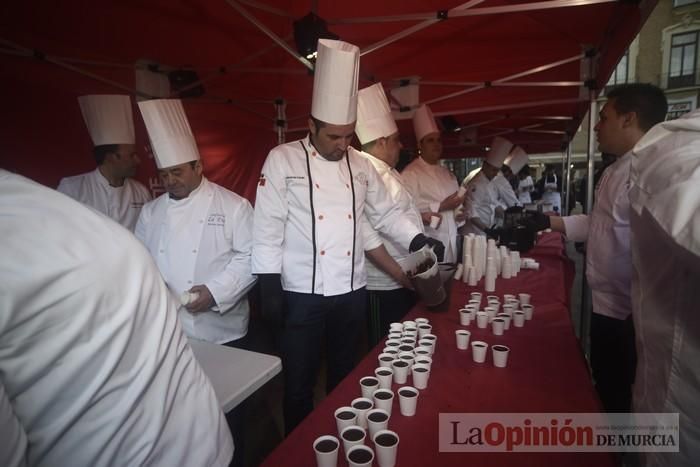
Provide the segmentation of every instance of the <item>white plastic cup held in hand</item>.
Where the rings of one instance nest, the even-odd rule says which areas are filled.
[[[486,359],[486,356],[488,348],[488,343],[481,341],[474,341],[471,343],[472,349],[472,353],[473,361],[477,363],[484,363]]]
[[[468,349],[469,341],[471,333],[466,330],[455,330],[456,338],[456,344],[458,349],[463,350]]]
[[[400,411],[403,416],[414,416],[416,411],[417,403],[418,396],[419,392],[416,388],[409,386],[405,386],[398,389],[400,407]]]
[[[493,345],[492,348],[492,356],[495,367],[504,368],[507,366],[508,357],[510,349],[506,346],[502,345]]]
[[[336,467],[337,465],[338,452],[340,444],[339,440],[335,436],[325,435],[319,437],[314,441],[313,445],[316,456],[317,466],[320,467]]]
[[[525,321],[525,314],[522,310],[517,310],[513,312],[513,326],[516,327],[520,328],[524,327]]]
[[[374,453],[370,447],[363,445],[356,445],[350,448],[350,450],[346,451],[346,459],[348,462],[349,467],[371,467],[374,459]]]
[[[396,464],[399,440],[398,434],[390,430],[382,430],[374,434],[373,440],[375,447],[377,462],[380,467],[394,467]]]
[[[437,229],[440,223],[440,217],[436,216],[431,216],[430,221],[430,227],[433,229]]]
[[[334,414],[336,421],[337,430],[339,435],[342,433],[343,429],[349,426],[357,425],[357,415],[353,408],[348,406],[344,406],[337,409]]]

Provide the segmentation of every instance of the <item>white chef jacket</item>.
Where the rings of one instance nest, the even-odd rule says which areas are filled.
[[[255,277],[251,275],[250,262],[252,247],[252,233],[253,211],[249,202],[238,195],[202,177],[202,182],[188,197],[180,200],[173,199],[166,193],[144,206],[135,231],[136,236],[144,243],[156,262],[166,283],[176,296],[196,285],[206,285],[214,299],[216,305],[206,312],[192,314],[181,305],[179,315],[186,334],[191,337],[215,343],[225,343],[245,336],[248,328],[249,306],[246,294],[255,283]]]
[[[401,174],[382,160],[364,152],[358,152],[361,156],[365,157],[373,166],[381,178],[393,203],[399,206],[403,213],[418,230],[424,231],[421,215],[416,207],[412,197],[404,185]],[[365,250],[371,250],[383,244],[390,256],[400,263],[410,253],[407,248],[389,237],[374,230],[364,217],[363,227],[368,229],[367,235],[374,238],[365,240]],[[367,261],[367,290],[393,290],[403,287],[384,272],[375,266],[371,261]]]
[[[458,191],[459,186],[455,177],[449,170],[437,164],[433,165],[428,163],[421,157],[417,157],[401,173],[405,185],[411,194],[420,213],[429,211],[436,212],[439,208],[439,204],[446,198]],[[457,253],[456,242],[458,227],[453,210],[441,211],[442,220],[437,230],[427,225],[425,229],[426,235],[440,240],[445,246],[444,262],[455,262]]]
[[[352,148],[348,149],[347,156],[338,161],[327,160],[318,154],[308,137],[278,146],[271,150],[264,164],[257,190],[255,212],[252,272],[280,274],[284,290],[301,293],[311,293],[329,296],[344,294],[366,286],[366,275],[361,221],[363,212],[374,228],[408,248],[413,238],[421,232],[403,214],[399,206],[393,202],[377,172],[369,161]]]
[[[521,179],[519,182],[518,191],[518,197],[519,203],[523,205],[532,203],[531,192],[534,187],[534,183],[532,177],[528,175],[525,179]]]
[[[631,300],[630,293],[632,268],[629,231],[629,175],[632,156],[628,153],[618,159],[607,168],[596,187],[595,196],[596,201],[590,215],[578,215],[562,217],[569,241],[587,241],[586,268],[586,276],[591,290],[593,312],[624,321],[631,313]]]
[[[63,178],[58,185],[57,190],[84,204],[93,208],[111,218],[126,228],[133,232],[135,226],[142,207],[146,203],[151,200],[151,196],[146,187],[137,181],[127,177],[121,187],[113,187],[97,168],[91,172],[75,176]]]
[[[484,235],[484,232],[469,220],[473,218],[479,218],[486,226],[491,227],[494,222],[494,211],[497,204],[498,194],[495,185],[478,169],[479,171],[465,178],[465,185],[466,190],[465,203],[465,211],[466,219],[465,224],[462,230],[463,234],[473,233],[479,235]]]
[[[497,194],[497,205],[503,208],[504,210],[511,207],[521,205],[510,183],[503,174],[499,171],[492,181]]]
[[[696,110],[676,120],[661,123],[650,130],[634,148],[632,160],[630,200],[633,269],[632,286],[633,308],[637,347],[638,363],[633,392],[633,408],[640,412],[678,412],[680,419],[680,453],[643,453],[647,466],[700,466],[700,424],[697,417],[700,412],[700,315],[699,311],[700,295],[700,112]]]
[[[5,171],[0,171],[0,258],[0,388],[0,466],[125,466],[148,465],[227,466],[234,452],[230,434],[211,385],[195,359],[178,322],[174,303],[151,258],[132,234],[109,219],[46,187]]]

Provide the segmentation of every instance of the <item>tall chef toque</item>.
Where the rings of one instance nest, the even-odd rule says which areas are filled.
[[[356,133],[361,144],[365,144],[383,137],[387,137],[399,131],[392,115],[391,109],[381,83],[377,83],[359,91],[358,98]]]
[[[135,144],[135,137],[130,96],[124,95],[86,95],[78,98],[82,115],[92,140],[95,146],[117,144]]]
[[[157,168],[164,169],[200,159],[200,155],[183,107],[181,101],[176,99],[161,99],[141,102],[138,104],[148,133],[156,160]]]
[[[318,54],[315,67],[311,116],[323,122],[334,125],[347,125],[355,122],[357,113],[359,62],[359,48],[346,42],[327,39],[319,39],[317,50]]]
[[[492,166],[500,169],[513,146],[511,142],[504,138],[497,136],[492,141],[490,150],[485,160]]]
[[[427,135],[433,133],[439,133],[439,129],[435,121],[432,111],[428,106],[424,104],[417,109],[414,115],[413,120],[414,130],[417,142],[419,142]]]

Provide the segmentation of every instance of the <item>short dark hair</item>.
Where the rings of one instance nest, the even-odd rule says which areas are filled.
[[[631,83],[617,86],[605,95],[609,99],[614,99],[613,106],[618,113],[625,113],[636,112],[640,128],[645,132],[655,125],[665,120],[667,111],[667,102],[666,97],[662,90],[656,86],[648,83]]]
[[[119,149],[119,144],[106,144],[104,145],[100,145],[94,146],[93,151],[93,155],[96,162],[98,166],[103,164],[107,155],[113,153],[117,153]]]
[[[315,134],[318,135],[319,130],[326,126],[326,122],[324,122],[318,119],[311,115],[310,118],[313,122],[315,126],[316,130]]]
[[[386,137],[380,137],[369,142],[368,142],[361,145],[361,150],[364,152],[370,152],[378,142],[378,141],[382,139],[386,139]]]

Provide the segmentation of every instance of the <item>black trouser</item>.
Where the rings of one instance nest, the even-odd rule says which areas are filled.
[[[631,408],[632,392],[632,386],[635,377],[636,363],[636,355],[634,329],[631,316],[624,320],[620,320],[601,315],[592,312],[590,337],[591,343],[591,366],[596,388],[605,410],[609,412],[629,412]]]
[[[285,387],[284,404],[285,430],[288,435],[313,409],[313,392],[319,368],[323,342],[325,336],[327,369],[327,394],[354,368],[359,338],[365,321],[366,291],[364,288],[343,295],[325,297],[320,295],[285,292],[287,307],[284,330],[282,330],[280,346],[282,357]]]
[[[226,420],[234,442],[234,456],[229,467],[243,467],[245,464],[245,452],[244,448],[245,440],[244,436],[246,423],[246,401],[244,400],[226,414]],[[222,344],[229,347],[237,348],[245,350],[249,350],[250,341],[249,334],[236,340]]]
[[[401,321],[404,317],[413,307],[416,303],[415,293],[411,290],[404,288],[399,288],[392,290],[374,290],[368,291],[369,306],[368,307],[368,339],[370,347],[374,347],[382,338],[388,334],[389,326],[392,322]]]

